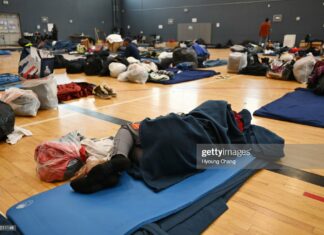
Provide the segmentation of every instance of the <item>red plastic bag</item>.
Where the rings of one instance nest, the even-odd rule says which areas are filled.
[[[34,157],[37,164],[37,173],[41,180],[48,182],[63,181],[68,179],[72,177],[76,171],[80,169],[86,160],[84,154],[80,154],[80,152],[84,152],[82,147],[77,145],[73,143],[49,142],[44,142],[36,148]],[[72,172],[68,169],[72,162],[75,165]]]

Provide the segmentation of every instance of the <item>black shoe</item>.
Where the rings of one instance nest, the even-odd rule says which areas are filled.
[[[84,194],[89,194],[97,192],[107,188],[113,187],[118,184],[119,180],[119,175],[117,174],[111,174],[106,178],[102,181],[95,181],[91,178],[87,176],[85,177],[74,180],[70,183],[70,185],[73,189],[76,192]]]

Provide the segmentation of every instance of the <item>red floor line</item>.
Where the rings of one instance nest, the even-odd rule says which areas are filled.
[[[313,194],[306,192],[304,192],[303,196],[316,200],[322,202],[324,202],[324,197],[323,197]]]

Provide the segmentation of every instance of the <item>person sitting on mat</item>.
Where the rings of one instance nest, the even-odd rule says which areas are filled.
[[[253,156],[262,158],[268,160],[277,160],[284,156],[283,149],[284,140],[280,137],[265,128],[257,126],[251,124],[251,113],[247,110],[243,110],[239,113],[232,112],[230,105],[224,101],[207,101],[196,108],[189,113],[180,115],[173,113],[153,119],[146,119],[138,123],[133,123],[121,126],[114,139],[114,145],[111,159],[92,168],[87,175],[72,181],[70,185],[76,192],[88,194],[93,193],[106,188],[115,186],[119,181],[120,173],[127,170],[132,177],[143,180],[146,185],[155,191],[160,191],[181,181],[188,177],[203,170],[196,168],[197,157],[196,153],[197,144],[250,144],[249,146],[252,150]],[[277,144],[270,148],[263,144]]]
[[[127,59],[129,57],[133,57],[138,60],[140,60],[141,59],[139,50],[138,50],[137,46],[133,43],[132,42],[131,38],[125,38],[123,44],[124,47],[126,47],[124,54],[124,55]]]

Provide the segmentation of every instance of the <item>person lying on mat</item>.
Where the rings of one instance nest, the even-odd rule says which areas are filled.
[[[225,101],[207,101],[196,108],[187,114],[179,115],[173,113],[153,119],[146,119],[138,123],[127,124],[122,126],[117,133],[114,140],[114,148],[110,161],[97,165],[91,169],[87,175],[76,179],[71,182],[71,186],[76,192],[85,193],[93,193],[109,187],[115,186],[118,182],[120,177],[120,173],[127,170],[130,175],[137,179],[141,179],[149,187],[155,191],[159,191],[171,186],[201,171],[196,164],[196,158],[197,144],[250,144],[253,156],[265,158],[267,160],[277,160],[284,156],[283,149],[284,140],[280,137],[265,128],[257,126],[251,124],[251,113],[247,110],[243,110],[238,114],[232,111],[231,106]],[[270,148],[260,144],[278,144]]]

